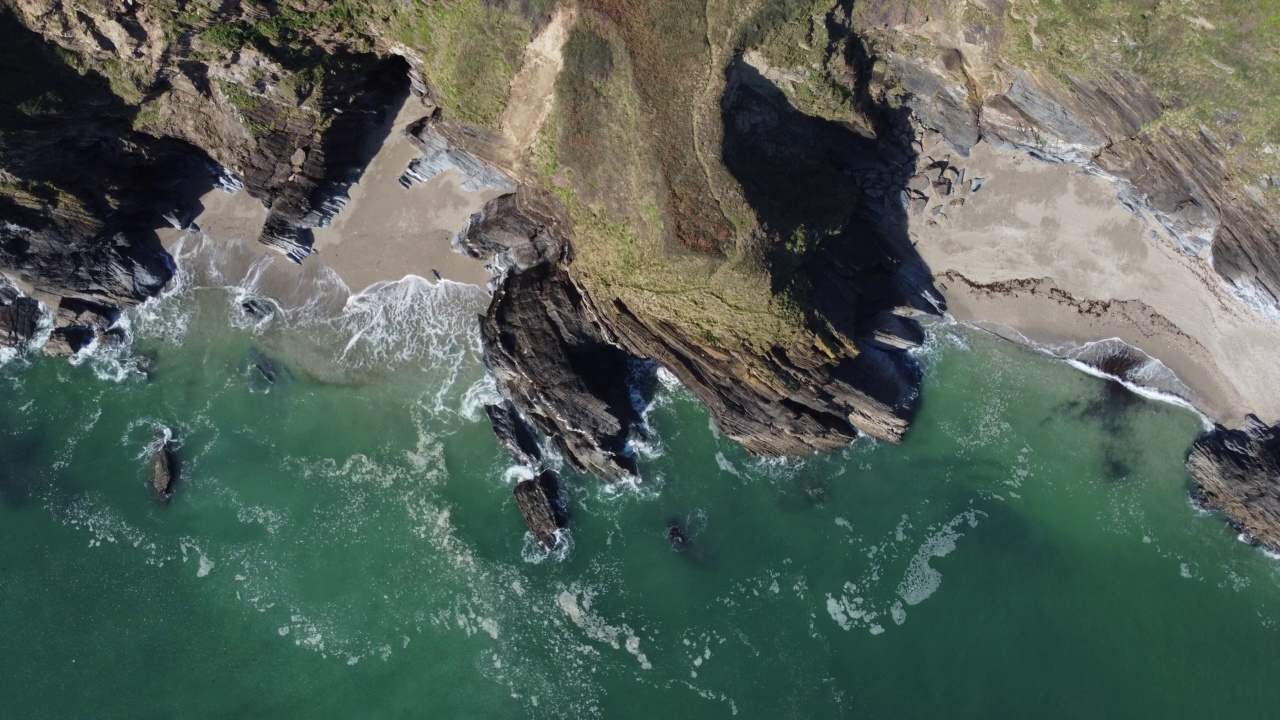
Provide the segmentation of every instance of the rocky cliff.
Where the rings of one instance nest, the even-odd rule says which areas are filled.
[[[399,56],[370,54],[334,39],[341,34],[316,19],[313,35],[288,36],[276,27],[276,44],[249,38],[250,20],[270,20],[267,7],[248,3],[196,16],[165,5],[22,0],[0,16],[5,41],[0,62],[14,97],[5,112],[0,150],[0,206],[7,210],[0,236],[0,267],[57,310],[57,327],[47,350],[67,354],[104,333],[121,307],[154,296],[172,277],[172,261],[160,246],[154,229],[166,225],[185,227],[199,211],[198,197],[215,185],[244,189],[270,209],[260,240],[298,262],[311,251],[310,229],[325,225],[339,209],[378,143],[386,109],[410,91],[410,65]]]
[[[0,128],[0,268],[60,312],[51,348],[65,352],[104,334],[121,306],[154,295],[173,271],[152,230],[163,222],[184,226],[198,209],[193,199],[213,184],[241,185],[271,211],[260,239],[298,262],[310,253],[310,231],[333,217],[379,141],[384,110],[409,92],[422,101],[424,120],[410,129],[425,156],[405,171],[405,184],[456,168],[480,186],[510,190],[475,217],[455,243],[506,270],[481,325],[487,361],[512,404],[576,466],[613,480],[638,472],[629,445],[645,431],[639,407],[656,364],[666,368],[709,407],[719,429],[758,455],[802,454],[839,448],[860,433],[895,442],[906,432],[917,400],[920,376],[908,352],[924,338],[914,318],[942,307],[907,233],[912,208],[940,197],[959,204],[980,186],[942,159],[924,156],[925,138],[940,136],[960,155],[982,141],[1055,162],[1075,163],[1114,182],[1123,201],[1158,218],[1188,254],[1206,254],[1239,299],[1275,321],[1280,288],[1276,218],[1279,163],[1271,143],[1280,90],[1265,69],[1276,52],[1253,32],[1226,43],[1214,24],[1258,28],[1270,21],[1241,6],[1207,19],[1181,7],[1155,17],[1133,2],[1081,11],[1073,5],[1005,1],[781,0],[744,7],[718,2],[584,0],[571,6],[549,0],[461,0],[449,3],[162,0],[13,0],[3,15],[3,70],[14,97]],[[7,292],[0,306],[10,344],[36,331],[23,292]]]
[[[1280,424],[1268,426],[1256,417],[1249,416],[1245,429],[1233,430],[1220,426],[1196,441],[1186,462],[1187,467],[1198,483],[1196,498],[1206,505],[1222,511],[1231,519],[1233,525],[1249,540],[1266,546],[1273,551],[1280,552]]]

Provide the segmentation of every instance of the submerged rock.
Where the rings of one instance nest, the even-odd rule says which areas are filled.
[[[558,484],[556,475],[553,471],[545,470],[535,478],[519,482],[513,490],[513,496],[527,526],[538,544],[548,550],[554,549],[560,541],[556,531],[565,526],[561,500],[558,494]]]
[[[1224,511],[1232,520],[1232,524],[1251,541],[1262,544],[1275,551],[1280,551],[1280,423],[1269,427],[1255,416],[1248,415],[1244,429],[1234,430],[1219,425],[1196,441],[1185,464],[1198,484],[1196,497],[1202,504]]]
[[[248,354],[246,371],[249,386],[252,392],[262,394],[269,393],[274,386],[291,381],[293,377],[288,368],[284,363],[256,348],[251,348]]]
[[[671,548],[678,552],[688,549],[691,543],[690,538],[683,523],[677,519],[673,519],[668,524],[665,532],[665,536]]]
[[[169,499],[172,495],[173,486],[176,479],[176,462],[173,452],[171,433],[166,429],[157,434],[156,439],[158,446],[151,459],[150,467],[151,483],[158,496],[162,499]]]

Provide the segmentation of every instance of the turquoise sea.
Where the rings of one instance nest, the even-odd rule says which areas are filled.
[[[481,406],[495,394],[480,361],[475,318],[487,301],[474,287],[412,279],[373,288],[344,306],[323,269],[273,286],[283,303],[270,319],[248,316],[241,305],[282,264],[239,248],[192,241],[179,252],[183,278],[170,294],[127,315],[132,345],[69,361],[17,358],[0,367],[0,718],[1189,718],[1272,717],[1280,705],[1280,563],[1239,542],[1221,519],[1193,509],[1182,459],[1203,424],[1191,411],[1141,398],[1041,355],[959,326],[937,325],[919,359],[927,370],[921,412],[902,447],[860,441],[841,453],[801,461],[755,460],[714,431],[706,411],[674,382],[664,383],[648,413],[654,441],[640,453],[644,484],[614,489],[565,470],[572,526],[568,551],[547,558],[528,541],[509,493],[520,474],[494,441]],[[149,445],[165,426],[180,444],[181,479],[171,503],[154,500],[144,472]],[[687,526],[691,547],[677,553],[664,537],[671,521]]]

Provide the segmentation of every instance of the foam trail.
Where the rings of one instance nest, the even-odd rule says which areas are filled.
[[[1144,398],[1177,406],[1195,413],[1207,430],[1214,428],[1214,421],[1201,411],[1191,402],[1180,394],[1191,395],[1191,391],[1171,369],[1158,359],[1118,338],[1110,338],[1077,344],[1050,345],[1034,341],[1015,329],[1006,325],[999,325],[999,332],[976,322],[962,322],[966,326],[1026,346],[1040,353],[1062,361],[1074,368],[1097,378],[1117,382],[1130,391]],[[1143,358],[1137,367],[1130,370],[1125,374],[1166,385],[1161,388],[1114,375],[1103,371],[1079,358],[1088,356],[1095,350],[1115,351],[1118,347]]]
[[[1200,419],[1205,429],[1210,431],[1214,426],[1214,421],[1185,399],[1176,395],[1140,385],[1105,373],[1087,364],[1077,360],[1066,358],[1060,358],[1069,365],[1085,373],[1098,378],[1116,382],[1138,395],[1151,400],[1171,404],[1195,413]]]

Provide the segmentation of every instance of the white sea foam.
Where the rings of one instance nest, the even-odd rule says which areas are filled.
[[[1192,393],[1173,370],[1158,359],[1118,338],[1111,338],[1081,343],[1047,344],[1034,341],[1012,328],[1005,326],[1000,326],[1000,332],[993,332],[979,323],[966,323],[969,327],[991,333],[1003,338],[1010,339],[1046,355],[1063,361],[1072,367],[1094,377],[1117,382],[1130,391],[1144,398],[1177,406],[1191,411],[1199,417],[1206,430],[1212,429],[1214,422],[1185,398]],[[1092,365],[1080,359],[1093,353],[1106,351],[1114,349],[1131,353],[1142,358],[1141,363],[1129,373],[1132,378],[1118,378],[1103,372]]]
[[[642,669],[651,669],[652,666],[644,653],[639,650],[641,640],[627,624],[610,624],[590,610],[594,594],[575,583],[561,590],[555,600],[558,607],[572,623],[582,629],[591,640],[607,645],[615,650],[622,649],[636,657]]]
[[[484,406],[501,403],[502,397],[497,388],[496,382],[491,374],[486,373],[476,381],[463,393],[458,415],[464,419],[474,422],[481,421],[484,417]]]
[[[1206,430],[1211,430],[1214,426],[1213,421],[1207,416],[1182,397],[1166,392],[1141,385],[1109,375],[1088,364],[1072,359],[1064,358],[1065,362],[1074,368],[1092,376],[1116,382],[1138,395],[1151,400],[1171,404],[1195,413]]]
[[[718,451],[715,455],[715,460],[718,467],[723,471],[735,475],[741,475],[740,471],[726,457],[723,453]]]
[[[560,563],[565,561],[573,555],[574,541],[571,530],[567,528],[561,528],[556,531],[557,542],[553,550],[549,552],[540,544],[536,540],[531,532],[525,532],[524,543],[521,550],[521,557],[524,562],[535,565],[547,562]]]

